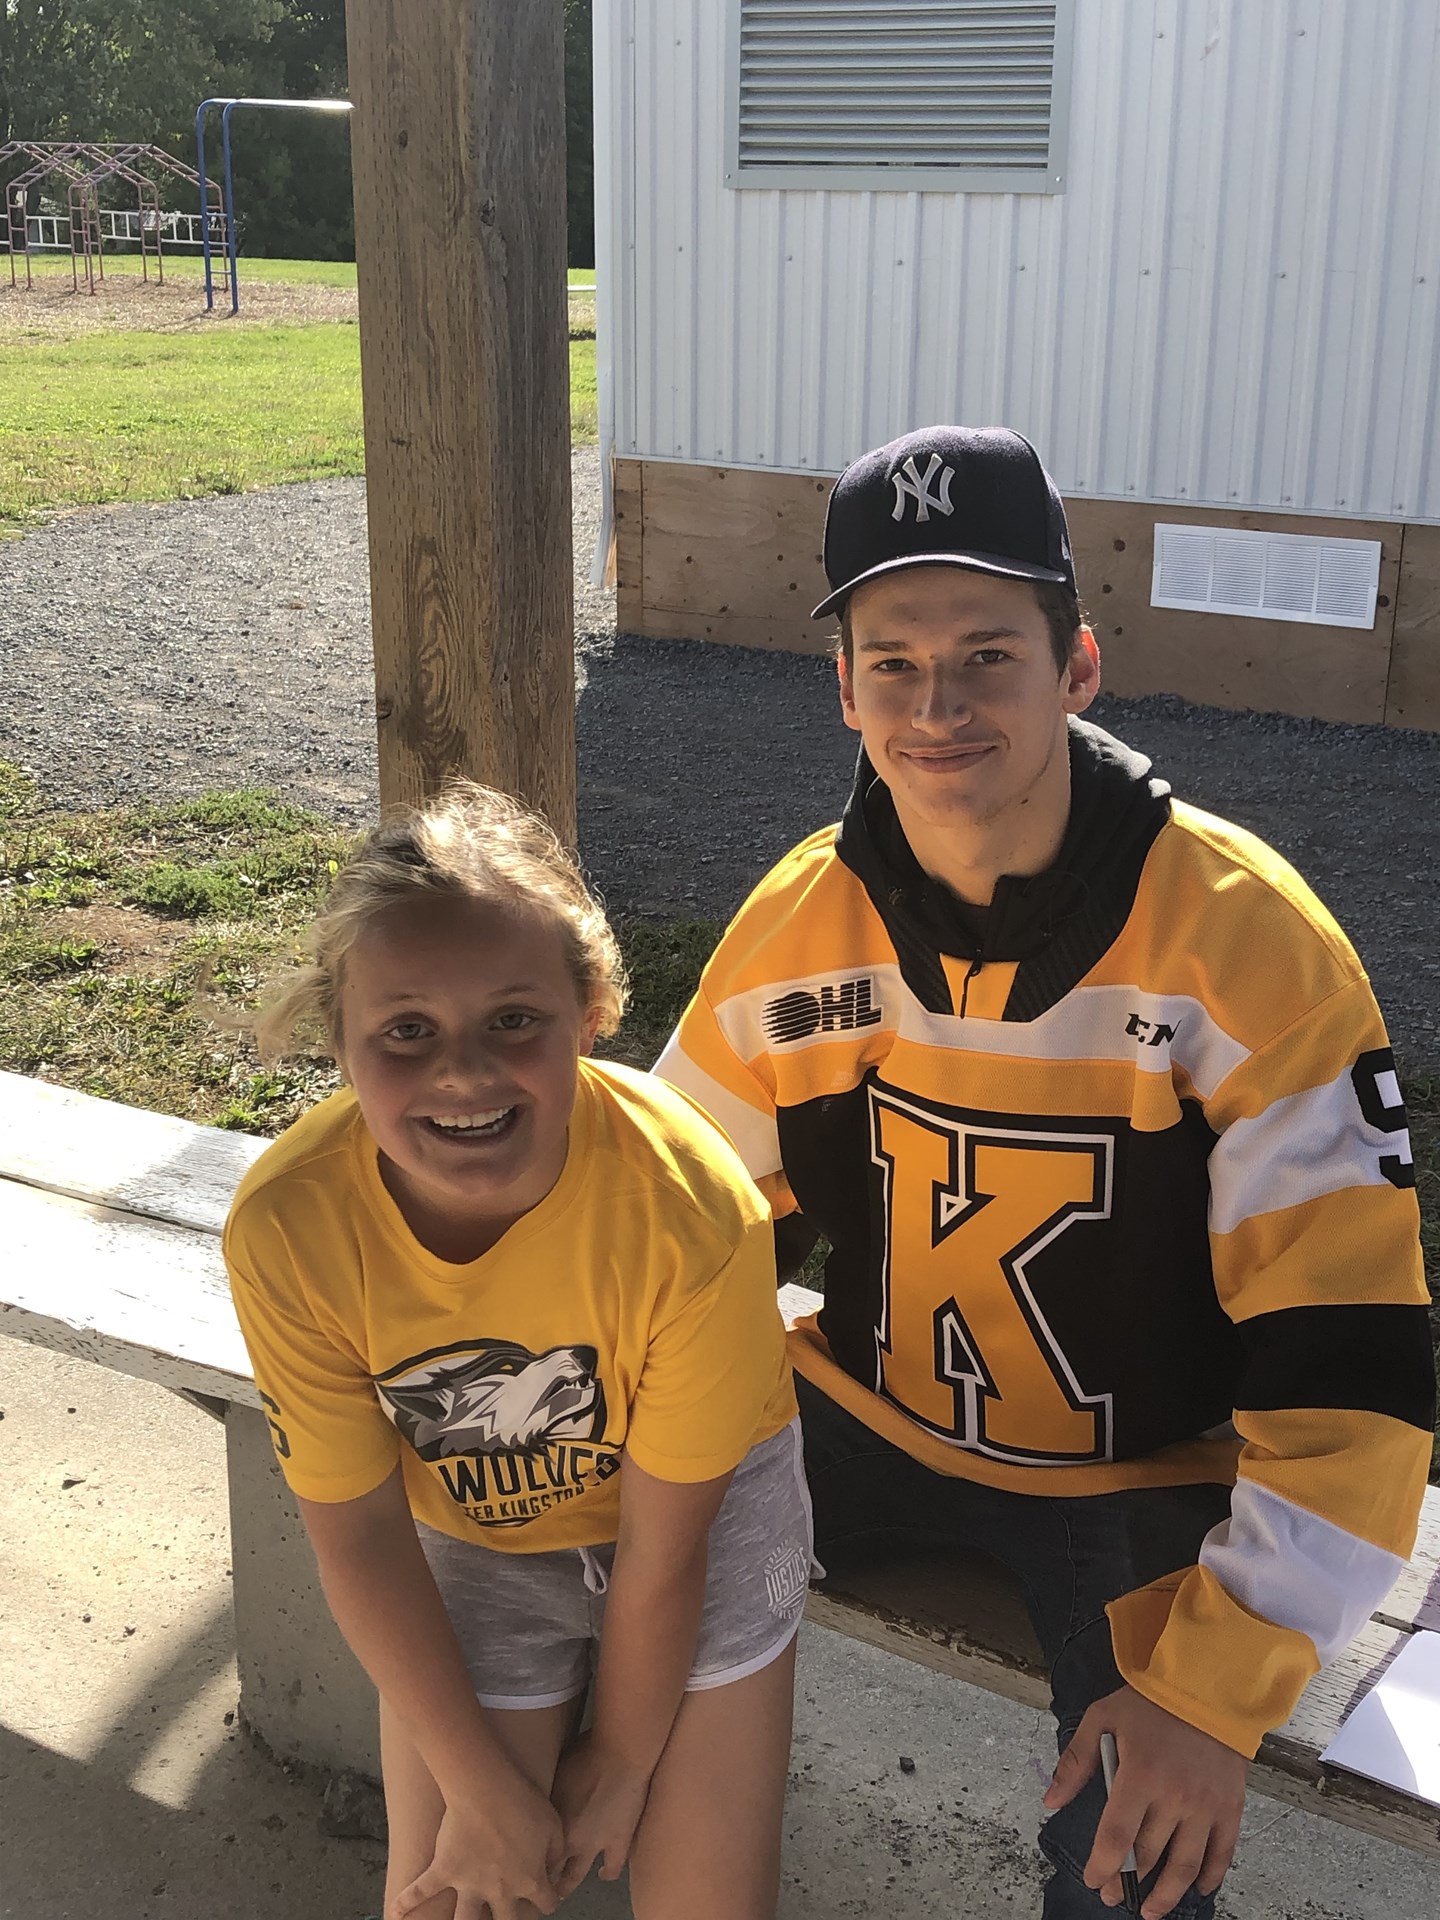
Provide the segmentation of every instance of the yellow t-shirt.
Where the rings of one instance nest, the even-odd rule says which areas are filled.
[[[565,1167],[553,1191],[480,1259],[458,1266],[435,1257],[417,1242],[380,1177],[376,1148],[349,1089],[330,1097],[283,1134],[253,1166],[239,1187],[223,1237],[234,1299],[287,1481],[302,1498],[337,1503],[369,1493],[401,1462],[413,1514],[430,1526],[507,1552],[531,1552],[599,1544],[617,1537],[621,1452],[657,1478],[689,1484],[721,1476],[795,1416],[795,1402],[777,1304],[770,1211],[728,1143],[686,1098],[646,1074],[583,1060]]]

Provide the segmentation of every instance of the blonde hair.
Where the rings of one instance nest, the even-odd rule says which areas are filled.
[[[345,957],[366,928],[384,913],[420,895],[492,903],[503,910],[535,914],[556,928],[582,1008],[598,1015],[598,1033],[613,1034],[625,1009],[626,979],[618,942],[573,858],[546,822],[510,796],[467,780],[454,779],[430,803],[390,816],[369,834],[333,880],[323,908],[305,938],[310,961],[283,980],[255,1016],[254,1032],[265,1060],[303,1052],[336,1053],[339,1036],[339,1004]]]

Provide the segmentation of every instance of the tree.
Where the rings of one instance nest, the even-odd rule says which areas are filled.
[[[256,49],[263,46],[286,11],[284,0],[0,0],[0,144],[13,139],[170,140],[193,119],[195,108],[206,93],[235,91]]]
[[[344,97],[347,92],[344,0],[0,0],[0,145],[12,139],[150,140],[193,164],[195,110],[210,95],[251,95],[288,98]],[[308,258],[354,258],[348,126],[341,116],[242,113],[234,121],[235,201],[245,251]],[[568,161],[568,258],[573,266],[594,266],[592,63],[592,0],[564,0]]]
[[[248,114],[240,110],[232,123],[236,205],[243,222],[244,249],[261,256],[319,259],[354,259],[354,228],[348,116],[292,113]],[[344,0],[290,0],[254,64],[245,91],[285,99],[342,98],[348,94]]]

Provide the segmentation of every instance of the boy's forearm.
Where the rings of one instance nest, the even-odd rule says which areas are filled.
[[[599,1748],[636,1772],[652,1773],[669,1738],[693,1663],[704,1601],[707,1544],[703,1541],[679,1566],[630,1565],[617,1553],[605,1615],[598,1668],[592,1738]]]

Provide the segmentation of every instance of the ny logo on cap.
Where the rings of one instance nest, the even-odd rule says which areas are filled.
[[[954,469],[947,465],[942,468],[941,455],[932,451],[923,476],[917,471],[914,455],[906,459],[902,469],[891,476],[896,495],[892,518],[898,522],[903,520],[906,496],[914,499],[917,505],[916,523],[928,522],[931,508],[948,517],[954,512],[950,496],[951,483],[954,477]],[[939,468],[940,470],[939,494],[934,494],[929,490]]]

